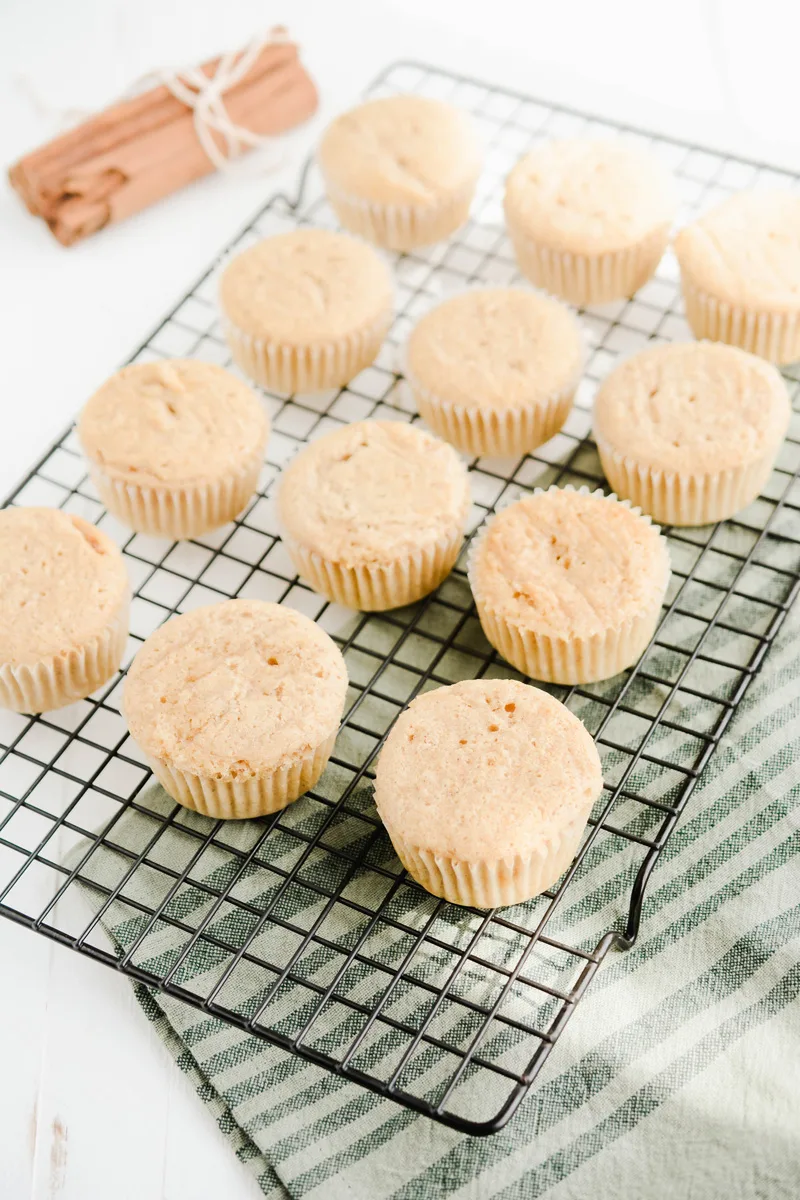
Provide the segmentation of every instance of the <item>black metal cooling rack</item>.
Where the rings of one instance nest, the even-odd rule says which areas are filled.
[[[655,641],[635,668],[602,685],[550,689],[585,720],[602,751],[606,786],[576,861],[553,891],[523,906],[490,913],[461,910],[430,897],[405,876],[375,814],[369,785],[377,752],[398,712],[421,689],[467,677],[513,675],[481,636],[461,562],[437,593],[409,609],[383,614],[353,614],[327,603],[298,581],[278,538],[268,494],[278,470],[303,442],[343,422],[370,417],[415,420],[395,356],[414,319],[448,288],[474,282],[505,284],[518,279],[501,219],[502,178],[517,157],[539,137],[606,132],[644,142],[670,164],[680,184],[684,218],[739,188],[800,181],[770,168],[622,127],[426,66],[402,63],[386,69],[370,94],[409,91],[450,99],[472,112],[487,138],[487,162],[471,221],[449,243],[397,259],[398,317],[379,359],[345,389],[314,397],[265,396],[274,422],[260,494],[237,521],[207,538],[177,545],[128,533],[104,512],[89,481],[71,430],[33,468],[9,502],[58,506],[96,521],[122,545],[135,588],[127,663],[145,636],[173,613],[230,596],[256,596],[297,606],[330,631],[345,653],[351,680],[350,701],[331,765],[313,793],[271,819],[227,825],[190,814],[149,787],[150,777],[119,716],[120,679],[89,700],[41,717],[0,715],[0,913],[175,997],[457,1129],[477,1134],[499,1130],[519,1105],[610,948],[628,948],[637,937],[645,889],[654,864],[800,587],[800,443],[797,417],[764,495],[735,520],[698,530],[667,530],[675,575]],[[480,460],[471,463],[475,523],[528,488],[553,484],[605,486],[589,431],[591,394],[617,358],[651,343],[687,337],[674,260],[668,255],[654,278],[631,300],[588,310],[582,316],[590,347],[587,374],[566,427],[548,445],[518,461]],[[186,354],[229,366],[215,308],[216,262],[161,323],[130,361]],[[230,251],[299,223],[334,224],[313,169],[305,170],[297,199],[274,196],[230,245]],[[787,374],[796,401],[798,376]]]

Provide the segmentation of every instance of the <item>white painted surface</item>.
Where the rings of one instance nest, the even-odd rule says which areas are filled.
[[[572,0],[546,5],[524,0],[301,0],[275,7],[254,0],[69,0],[5,0],[0,16],[0,158],[4,165],[57,131],[55,120],[38,112],[27,97],[31,91],[52,107],[93,107],[122,91],[131,79],[160,63],[192,62],[241,43],[271,20],[289,21],[324,95],[321,118],[293,138],[284,170],[260,181],[209,180],[69,252],[62,249],[23,210],[6,185],[0,186],[0,341],[3,353],[2,411],[7,432],[0,435],[0,494],[5,492],[107,374],[117,366],[225,241],[276,187],[288,186],[324,119],[352,100],[381,66],[400,56],[429,60],[537,95],[792,167],[800,167],[794,79],[800,12],[777,0],[760,0],[756,21],[750,0],[678,0],[659,6],[635,0]],[[0,1196],[4,1200],[207,1200],[243,1200],[260,1194],[137,1009],[127,982],[116,974],[6,922],[0,922]]]

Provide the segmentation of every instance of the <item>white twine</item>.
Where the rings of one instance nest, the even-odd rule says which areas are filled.
[[[137,93],[153,83],[161,83],[180,101],[193,110],[193,121],[200,144],[213,165],[219,172],[230,171],[232,162],[246,150],[263,148],[273,143],[274,139],[266,135],[260,135],[232,122],[225,105],[224,94],[243,80],[267,46],[287,41],[286,31],[281,27],[276,27],[265,34],[255,37],[242,51],[228,52],[222,56],[214,73],[209,77],[197,66],[181,70],[166,68],[158,70],[135,82]],[[224,150],[220,149],[214,137],[215,132],[224,140]]]
[[[285,43],[288,39],[284,27],[275,27],[264,34],[254,37],[243,50],[228,52],[222,56],[213,74],[209,76],[198,66],[180,69],[162,68],[148,73],[135,80],[121,97],[120,102],[129,99],[154,86],[163,85],[182,103],[192,110],[194,127],[202,148],[217,171],[230,173],[241,164],[233,164],[245,150],[259,150],[275,144],[275,139],[268,135],[260,135],[232,121],[225,105],[224,94],[244,79],[267,46]],[[29,77],[19,76],[17,82],[39,114],[57,118],[64,125],[73,125],[93,115],[91,111],[75,109],[54,109],[44,101]],[[222,138],[223,146],[219,146],[214,134]]]

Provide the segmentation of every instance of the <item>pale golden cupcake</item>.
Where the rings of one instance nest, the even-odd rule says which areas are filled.
[[[122,661],[128,635],[129,583],[122,555],[116,545],[102,531],[78,517],[59,510],[43,508],[10,508],[0,511],[0,706],[21,712],[37,713],[59,708],[88,696],[111,679]]]
[[[663,525],[701,525],[729,518],[756,498],[768,479],[789,424],[791,409],[787,387],[777,369],[751,354],[719,343],[702,342],[659,346],[633,356],[614,370],[601,387],[595,400],[594,433],[606,477],[618,496],[627,498]]]
[[[110,378],[88,401],[78,421],[78,436],[89,463],[91,476],[100,496],[109,511],[136,532],[175,539],[193,538],[228,522],[240,513],[255,492],[270,427],[264,408],[250,388],[220,366],[185,359],[128,366]]]
[[[406,374],[421,415],[434,431],[470,455],[521,455],[546,442],[562,427],[570,411],[584,360],[584,347],[579,324],[565,304],[524,288],[475,288],[444,301],[421,319],[409,337],[406,358]]]
[[[658,623],[670,575],[670,563],[666,543],[656,527],[629,504],[599,491],[554,487],[523,498],[490,518],[472,544],[468,567],[470,583],[484,634],[501,655],[523,674],[539,680],[568,685],[608,679],[636,662],[649,644]]]
[[[780,364],[800,359],[800,195],[780,191],[740,192],[679,231],[673,246],[680,265],[687,320],[696,336],[731,344]]]
[[[444,102],[409,94],[369,101],[337,117],[325,131],[317,154],[330,203],[343,226],[379,245],[397,251],[406,251],[445,239],[466,221],[481,165],[481,154],[477,136],[466,114]]]
[[[534,284],[581,307],[629,297],[654,274],[667,244],[676,209],[676,195],[672,177],[658,159],[642,149],[621,140],[566,139],[543,143],[521,159],[508,176],[504,204],[508,228],[521,272]]]
[[[131,733],[165,790],[182,805],[213,818],[239,819],[267,815],[288,805],[316,784],[331,754],[344,707],[348,679],[343,657],[329,636],[305,616],[288,607],[255,600],[236,599],[193,610],[169,620],[145,641],[127,674],[122,709]]]
[[[375,360],[393,317],[393,285],[390,270],[378,254],[368,244],[347,235],[319,229],[302,228],[263,240],[234,257],[222,273],[219,292],[224,331],[235,363],[250,377],[267,389],[282,393],[313,392],[343,386]]]
[[[420,694],[399,717],[389,735],[378,762],[375,783],[375,804],[400,860],[411,876],[430,892],[453,903],[484,908],[521,903],[550,888],[570,865],[603,784],[600,760],[594,742],[580,721],[561,703],[538,688],[510,680],[470,680]]]
[[[321,594],[348,607],[365,610],[384,610],[408,604],[433,591],[449,573],[461,549],[470,500],[467,472],[453,448],[419,429],[403,422],[365,421],[340,428],[313,442],[295,458],[282,475],[277,501],[286,545],[299,573]]]

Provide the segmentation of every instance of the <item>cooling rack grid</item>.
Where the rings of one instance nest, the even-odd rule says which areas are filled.
[[[414,320],[447,291],[476,282],[507,284],[519,279],[502,222],[502,180],[515,159],[540,138],[589,133],[620,135],[647,144],[675,170],[685,219],[741,187],[798,187],[798,178],[763,166],[620,126],[423,65],[398,62],[378,77],[369,95],[412,91],[451,100],[472,112],[487,140],[487,162],[470,222],[448,243],[397,258],[398,315],[378,361],[345,388],[314,397],[265,395],[274,422],[258,496],[237,521],[209,536],[180,545],[132,534],[103,512],[70,429],[35,466],[8,503],[55,505],[99,524],[120,544],[135,588],[127,664],[144,638],[172,614],[231,596],[257,597],[293,605],[320,623],[343,648],[351,682],[345,718],[330,767],[312,794],[267,820],[226,824],[191,814],[158,794],[119,714],[120,677],[87,701],[36,718],[0,713],[0,914],[457,1129],[483,1135],[501,1129],[525,1095],[608,951],[634,942],[650,872],[800,587],[800,418],[798,413],[765,493],[736,519],[703,529],[667,530],[674,572],[660,628],[637,667],[604,684],[550,689],[584,720],[600,747],[606,783],[578,857],[554,890],[528,904],[488,913],[458,909],[428,895],[405,875],[375,814],[370,784],[381,743],[402,707],[421,690],[465,678],[515,676],[483,639],[467,585],[463,559],[438,592],[406,610],[356,615],[316,596],[297,578],[279,539],[270,495],[278,471],[303,443],[345,422],[366,418],[417,419],[398,365],[398,352]],[[590,348],[585,379],[564,430],[534,454],[517,460],[480,459],[470,463],[474,528],[493,510],[538,485],[606,486],[589,432],[591,395],[617,359],[649,344],[687,338],[675,264],[668,254],[655,277],[632,299],[581,313]],[[230,366],[215,304],[217,260],[157,327],[130,361],[187,355]],[[305,169],[297,198],[274,196],[226,249],[234,253],[261,237],[301,225],[335,225],[313,167]],[[800,376],[787,372],[796,411]]]

